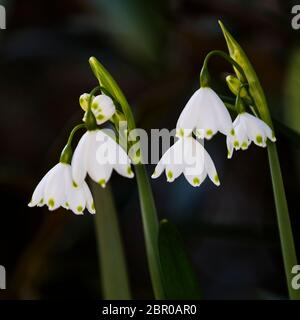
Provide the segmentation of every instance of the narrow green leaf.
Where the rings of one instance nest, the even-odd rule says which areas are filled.
[[[158,236],[159,228],[157,214],[150,183],[147,174],[146,170],[144,165],[136,165],[135,170],[137,179],[139,194],[144,232],[145,241],[148,261],[150,274],[155,297],[157,299],[164,299],[165,297],[161,276],[161,271],[159,258],[158,245]]]
[[[272,181],[277,217],[284,264],[286,276],[288,290],[290,299],[295,300],[300,300],[300,290],[292,287],[292,278],[295,276],[292,272],[293,267],[298,264],[297,259],[293,237],[286,198],[285,191],[281,171],[280,164],[277,151],[276,144],[272,143],[268,143],[268,147],[269,163]]]
[[[200,291],[197,279],[192,268],[185,251],[179,234],[175,226],[166,220],[162,220],[160,225],[159,236],[159,249],[163,283],[166,299],[174,299],[178,300],[183,299],[200,299],[201,297]]]
[[[96,213],[95,216],[95,224],[99,263],[100,269],[103,298],[109,300],[127,300],[131,299],[131,296],[123,247],[116,210],[114,205],[113,196],[108,186],[104,190],[98,185],[91,181],[91,187],[95,204]]]

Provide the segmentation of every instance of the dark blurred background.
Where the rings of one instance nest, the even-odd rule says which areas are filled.
[[[138,126],[144,128],[173,128],[184,105],[198,85],[199,72],[205,55],[212,49],[227,49],[217,22],[220,18],[244,48],[254,65],[266,92],[273,116],[280,123],[276,132],[286,191],[297,249],[300,249],[299,186],[300,165],[299,140],[291,140],[282,127],[282,123],[300,132],[300,79],[300,31],[293,30],[291,25],[293,1],[191,0],[156,1],[144,0],[87,0],[15,1],[0,1],[7,9],[7,29],[0,32],[1,170],[0,264],[5,266],[7,271],[7,290],[0,293],[5,298],[28,299],[51,298],[101,298],[100,282],[94,228],[94,218],[88,214],[80,218],[61,209],[51,214],[46,208],[28,209],[27,204],[38,181],[57,161],[71,128],[81,120],[82,114],[78,101],[79,94],[91,90],[97,83],[89,67],[88,58],[94,55],[105,65],[119,83],[133,107]],[[168,185],[164,177],[151,182],[160,218],[168,218],[178,227],[206,299],[251,299],[286,298],[287,294],[266,151],[252,145],[247,152],[236,152],[231,161],[226,160],[225,136],[219,136],[205,145],[214,160],[221,180],[221,187],[217,188],[208,180],[199,188],[193,189],[182,177]],[[147,266],[136,183],[119,177],[115,173],[110,182],[116,202],[125,248],[133,296],[138,299],[153,298]],[[230,94],[224,83],[226,72],[232,71],[228,65],[217,58],[209,66],[214,79],[214,87],[219,93]],[[154,166],[148,166],[150,175]]]

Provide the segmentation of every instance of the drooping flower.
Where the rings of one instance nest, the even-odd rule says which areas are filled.
[[[241,112],[234,121],[233,125],[235,133],[235,136],[227,135],[227,138],[228,158],[232,158],[233,150],[238,150],[240,149],[245,150],[248,148],[252,141],[257,145],[262,147],[266,147],[266,143],[268,138],[273,142],[277,141],[274,134],[270,127],[262,120],[246,112]]]
[[[96,121],[98,125],[102,124],[109,120],[114,114],[116,110],[113,100],[108,96],[103,94],[92,97],[91,109],[95,117]],[[84,111],[88,111],[88,104],[90,96],[91,95],[86,93],[82,95],[81,94],[79,101],[81,106]],[[84,115],[83,121],[85,121],[85,117]]]
[[[195,187],[199,186],[205,179],[208,175],[213,183],[218,186],[220,185],[219,179],[213,162],[209,154],[197,140],[190,136],[178,139],[173,146],[170,147],[164,154],[158,163],[152,176],[152,178],[156,178],[160,176],[164,170],[167,178],[167,182],[172,182],[183,173],[188,182]]]
[[[94,214],[95,210],[92,196],[88,186],[84,180],[80,185],[75,183],[72,178],[71,167],[69,164],[63,163],[60,162],[51,169],[42,179],[35,189],[30,203],[29,204],[30,207],[36,206],[40,207],[46,204],[51,211],[61,207],[72,210],[76,214],[83,214],[84,209],[87,208],[90,213]]]
[[[72,160],[72,173],[74,181],[79,184],[83,182],[87,174],[104,188],[111,175],[113,168],[121,175],[128,178],[134,177],[131,167],[131,161],[127,154],[121,146],[115,142],[115,140],[108,135],[102,130],[97,129],[92,131],[87,131],[80,140],[74,152]]]
[[[189,100],[181,113],[176,126],[176,135],[179,137],[189,136],[193,132],[201,139],[211,139],[213,135],[217,133],[218,131],[227,136],[230,132],[234,135],[231,117],[225,105],[215,92],[210,87],[202,87],[196,91]]]

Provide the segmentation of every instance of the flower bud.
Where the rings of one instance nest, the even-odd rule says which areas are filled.
[[[86,93],[85,93],[81,95],[79,99],[79,103],[81,107],[84,111],[87,111],[90,97],[90,94]],[[94,100],[94,97],[93,98]]]
[[[236,76],[232,75],[228,75],[226,78],[226,81],[229,88],[232,93],[237,96],[240,90],[240,97],[244,99],[249,104],[253,103],[252,102],[252,100],[248,93],[246,88],[244,87],[241,88],[242,83],[240,81]]]

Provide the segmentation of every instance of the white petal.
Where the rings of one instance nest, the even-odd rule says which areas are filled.
[[[265,146],[266,146],[265,140],[266,142],[266,135],[264,131],[264,128],[258,118],[246,112],[242,114],[241,115],[241,119],[242,118],[247,127],[247,132],[249,139],[253,141],[256,145],[264,147]]]
[[[219,178],[214,164],[210,156],[206,150],[204,150],[205,156],[205,170],[206,170],[208,175],[210,179],[215,185],[219,186],[220,184]]]
[[[65,182],[64,177],[69,165],[60,163],[54,167],[54,169],[47,179],[47,182],[45,186],[45,201],[48,206],[49,210],[51,210],[51,211],[56,209],[60,206],[65,203]]]
[[[98,125],[102,124],[111,118],[115,112],[116,111],[115,106],[111,98],[107,96],[102,94],[97,96],[93,99],[92,105],[91,107],[96,119]]]
[[[231,159],[232,157],[234,148],[233,147],[233,142],[234,138],[233,136],[229,134],[228,136],[227,134],[226,141],[228,153],[227,157],[229,158],[227,159]]]
[[[183,162],[183,150],[182,143],[184,139],[179,139],[165,152],[160,160],[156,166],[153,175],[152,173],[152,178],[154,179],[159,177],[166,167],[168,165],[175,164],[176,162],[180,164],[184,163]],[[179,156],[181,156],[181,159],[178,159]]]
[[[203,134],[205,138],[210,139],[218,130],[218,125],[214,103],[215,96],[217,97],[213,90],[209,88],[200,88],[201,94],[195,103],[197,107],[193,116],[197,118],[197,122],[196,126],[198,130],[204,130]]]
[[[85,196],[86,202],[86,206],[88,210],[91,214],[95,214],[96,213],[93,198],[91,192],[86,182],[83,183],[83,188]]]
[[[188,137],[183,140],[182,144],[183,148],[184,160],[183,162],[185,169],[184,168],[185,174],[195,175],[199,175],[203,172],[204,168],[204,148],[197,140],[192,137]]]
[[[72,172],[73,180],[78,184],[82,184],[86,176],[87,172],[87,164],[88,154],[90,142],[93,138],[93,132],[87,131],[81,138],[74,152],[71,165],[72,167]]]
[[[184,175],[187,181],[194,187],[199,187],[203,182],[206,178],[207,174],[205,170],[204,169],[200,175],[191,175],[184,172]]]
[[[201,92],[199,88],[191,97],[182,111],[178,119],[176,127],[176,136],[181,137],[187,136],[191,134],[193,130],[196,126],[197,119],[196,117],[196,111],[197,113],[195,101],[199,99],[199,95]]]
[[[67,170],[65,171],[64,180],[65,184],[66,196],[64,204],[64,206],[73,211],[76,215],[83,214],[86,204],[86,200],[83,185],[78,185],[73,183],[72,177],[71,170]]]
[[[102,134],[100,130],[94,132],[93,138],[91,138],[90,143],[88,158],[88,162],[87,167],[89,176],[97,183],[104,187],[105,187],[111,175],[113,167],[110,161],[107,146],[106,147],[107,140],[99,141],[96,140],[97,135]],[[107,139],[108,135],[106,138]]]
[[[36,206],[41,206],[45,204],[44,194],[45,188],[48,178],[54,170],[56,166],[55,166],[50,170],[49,170],[45,176],[44,176],[35,189],[33,193],[32,198],[28,206],[31,207],[38,205]]]
[[[109,156],[110,163],[117,172],[121,175],[128,178],[133,178],[134,176],[133,172],[131,168],[131,161],[124,149],[111,138],[111,137],[107,136],[107,140],[106,145]]]
[[[217,130],[224,134],[224,135],[228,135],[232,129],[233,128],[230,114],[223,102],[215,92],[210,88],[204,88],[207,90],[207,94],[206,94],[210,103],[210,107],[214,109],[214,116],[216,120],[217,124]]]

